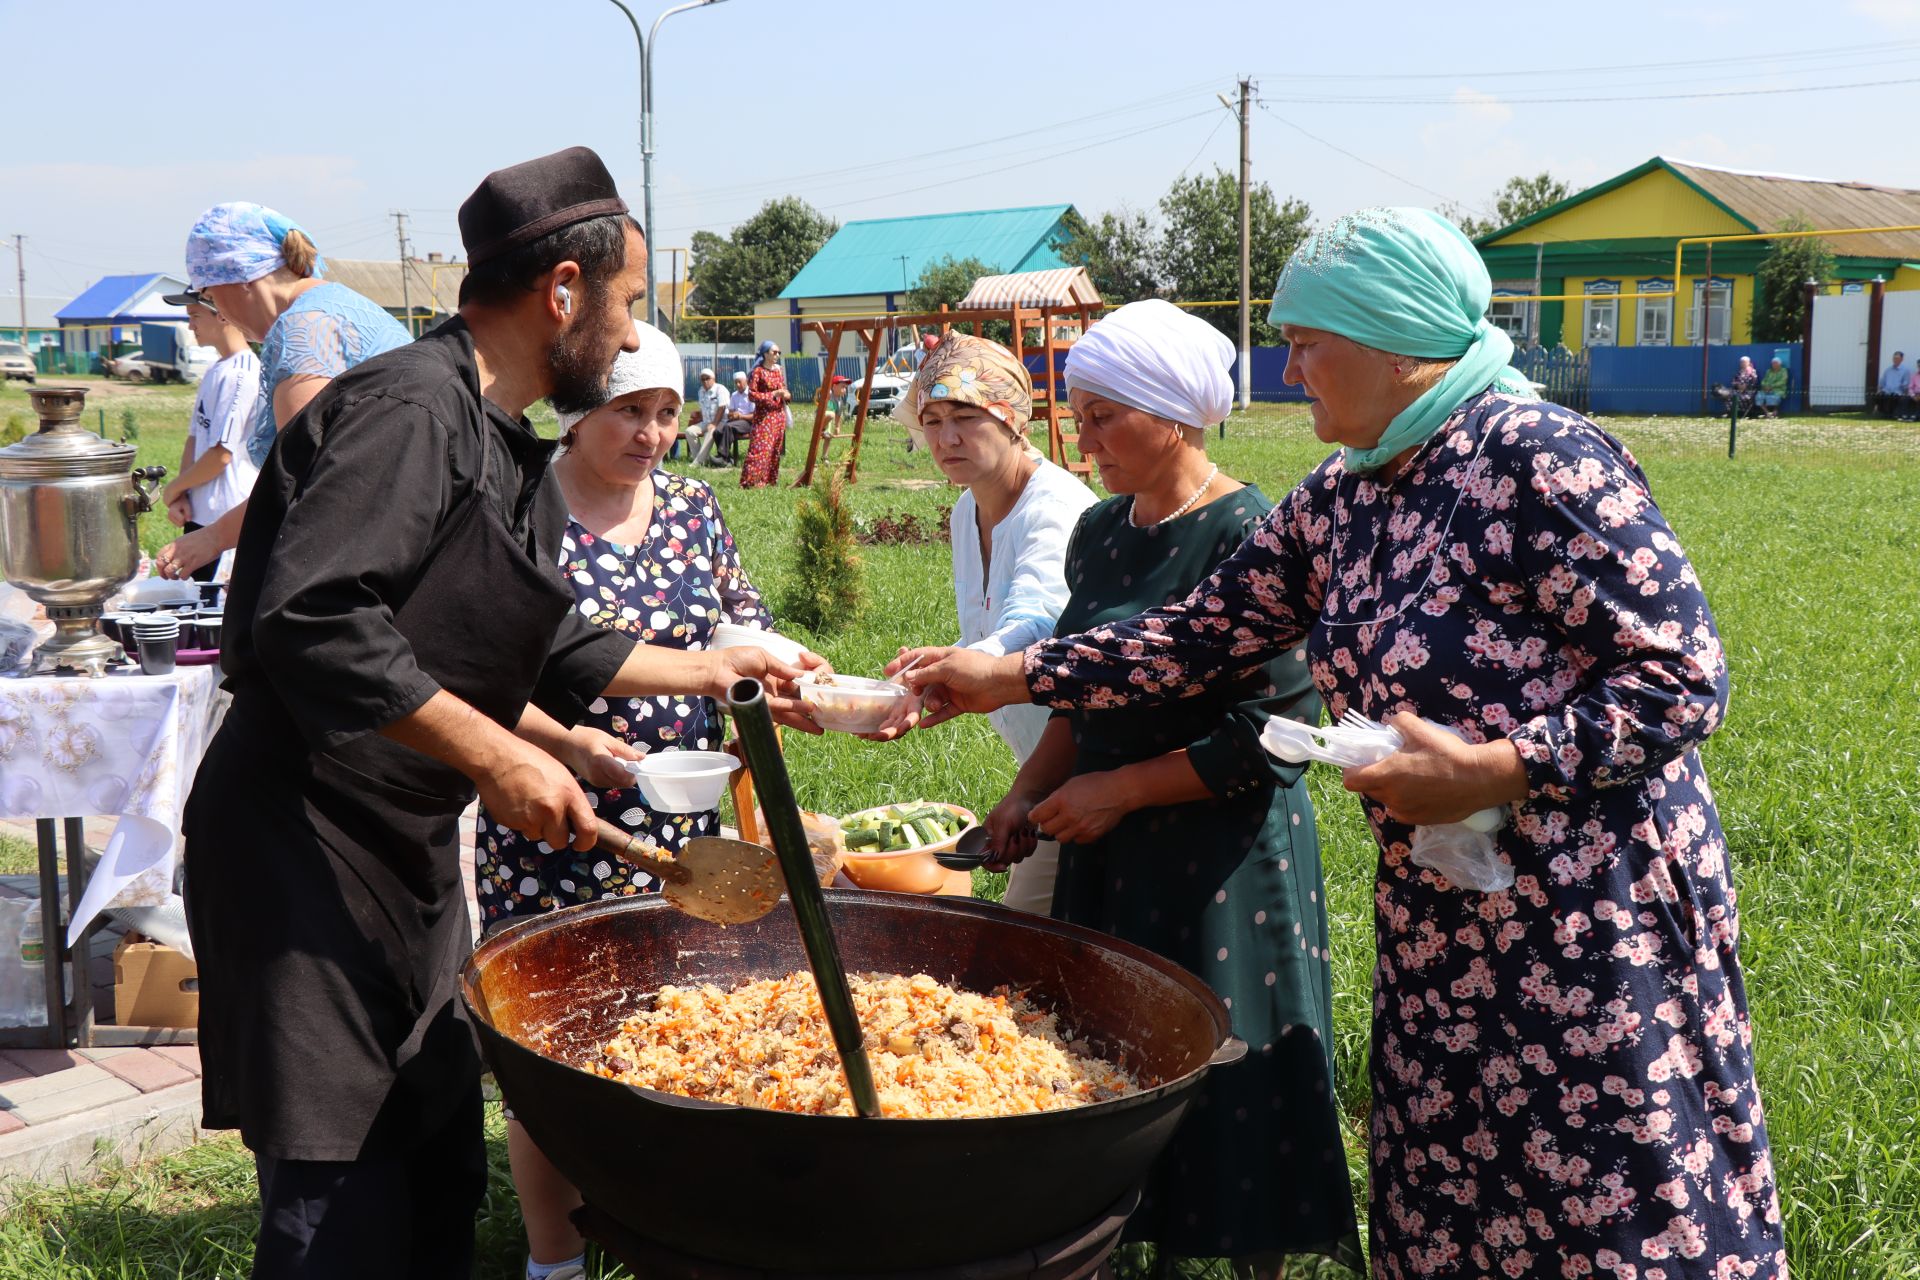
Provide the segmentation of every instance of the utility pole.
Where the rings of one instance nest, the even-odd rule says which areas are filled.
[[[23,235],[15,234],[15,241],[19,296],[20,340],[22,346],[28,346],[26,279],[24,267]]]
[[[406,213],[402,211],[395,211],[392,215],[396,221],[396,229],[403,300],[406,317],[405,321],[410,337],[417,337],[415,330],[410,298],[410,273],[408,259],[408,247],[405,227]]]
[[[1239,409],[1246,412],[1251,402],[1250,252],[1250,196],[1251,174],[1250,147],[1250,111],[1253,83],[1249,77],[1239,81],[1238,109],[1240,132],[1239,203]]]

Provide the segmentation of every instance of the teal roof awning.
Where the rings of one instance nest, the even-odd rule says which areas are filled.
[[[858,221],[844,224],[779,294],[781,299],[899,293],[912,286],[927,266],[946,258],[980,260],[992,274],[1052,268],[1065,265],[1050,246],[1059,223],[1073,206],[1057,205]]]

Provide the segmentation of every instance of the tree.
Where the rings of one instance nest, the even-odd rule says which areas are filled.
[[[836,231],[839,224],[798,197],[789,196],[767,202],[754,216],[737,225],[726,239],[710,232],[698,232],[692,237],[690,273],[693,286],[682,325],[702,315],[750,315],[763,300],[776,296]],[[752,341],[753,327],[751,321],[721,321],[718,336],[724,341]]]
[[[1115,305],[1157,296],[1161,289],[1156,268],[1161,248],[1146,213],[1123,206],[1120,210],[1103,213],[1097,221],[1090,223],[1076,211],[1070,209],[1052,246],[1064,263],[1084,267],[1103,300]]]
[[[925,265],[915,285],[907,292],[905,310],[912,312],[936,312],[943,305],[951,307],[957,305],[979,277],[995,274],[995,269],[976,258],[955,259],[949,255]]]
[[[1544,171],[1533,177],[1514,176],[1490,198],[1494,216],[1490,219],[1475,218],[1456,205],[1442,205],[1441,213],[1457,224],[1469,239],[1476,239],[1528,217],[1577,194],[1577,189]]]
[[[1804,284],[1807,280],[1824,281],[1832,275],[1835,260],[1830,248],[1819,236],[1771,241],[1767,253],[1757,269],[1752,318],[1753,338],[1758,342],[1797,341],[1804,335],[1806,315]],[[1782,222],[1777,231],[1804,231],[1814,229],[1805,217],[1796,215]]]
[[[1237,179],[1218,167],[1211,176],[1177,179],[1158,205],[1164,230],[1158,257],[1161,278],[1173,302],[1237,299],[1239,274],[1238,237],[1239,196]],[[1251,338],[1256,345],[1278,344],[1279,332],[1266,322],[1258,299],[1269,294],[1284,264],[1307,233],[1312,212],[1306,203],[1290,198],[1281,203],[1266,183],[1256,184],[1250,192],[1251,291],[1255,302]],[[1239,324],[1235,308],[1213,307],[1193,312],[1236,339]]]

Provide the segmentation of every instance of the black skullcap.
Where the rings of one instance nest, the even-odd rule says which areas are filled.
[[[476,266],[574,224],[598,217],[629,212],[603,162],[589,147],[571,148],[490,173],[459,208],[458,221],[470,266]]]

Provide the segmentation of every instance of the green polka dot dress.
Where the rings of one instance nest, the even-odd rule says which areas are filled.
[[[1202,1095],[1152,1177],[1127,1239],[1155,1242],[1163,1256],[1243,1258],[1295,1252],[1324,1252],[1358,1266],[1356,1222],[1331,1085],[1331,984],[1324,888],[1313,811],[1297,767],[1283,766],[1260,747],[1259,733],[1272,714],[1318,719],[1319,704],[1298,651],[1290,651],[1255,678],[1158,706],[1068,711],[1078,752],[1076,774],[1106,771],[1182,749],[1214,795],[1203,801],[1133,812],[1096,844],[1063,847],[1053,915],[1142,945],[1187,967],[1223,997],[1250,1052],[1242,1063],[1211,1072]],[[1069,545],[1066,569],[1071,596],[1055,631],[1063,637],[1185,597],[1234,551],[1272,504],[1251,485],[1160,526],[1137,529],[1130,524],[1131,498],[1112,498],[1086,511]]]

